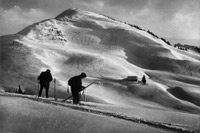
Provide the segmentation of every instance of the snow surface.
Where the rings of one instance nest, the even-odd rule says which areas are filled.
[[[29,97],[25,96],[24,98],[20,96],[14,95],[6,96],[5,94],[1,95],[1,100],[0,104],[2,108],[0,112],[3,121],[0,122],[1,129],[0,130],[2,132],[67,132],[78,132],[76,131],[85,132],[103,132],[163,132],[175,132],[180,131],[189,133],[197,131],[191,128],[198,128],[198,126],[196,125],[185,126],[186,123],[193,122],[197,120],[195,115],[189,115],[185,116],[190,121],[185,121],[180,124],[176,123],[171,124],[166,122],[166,120],[174,119],[173,118],[174,113],[176,114],[177,118],[183,119],[182,114],[177,112],[170,113],[162,111],[165,115],[161,114],[163,116],[167,115],[168,119],[162,119],[158,122],[155,121],[155,117],[153,121],[148,119],[153,119],[148,116],[147,119],[142,118],[137,118],[136,114],[139,113],[134,108],[134,117],[133,112],[127,111],[131,109],[125,107],[116,107],[111,105],[107,106],[95,104],[94,107],[92,104],[88,103],[81,105],[72,105],[68,103],[62,103],[45,99],[38,99],[33,97]],[[147,112],[143,112],[143,115],[147,113],[152,113],[152,110],[148,110]],[[33,127],[37,126],[37,128]]]

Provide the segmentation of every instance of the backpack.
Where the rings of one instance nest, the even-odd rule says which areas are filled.
[[[44,81],[45,77],[45,73],[43,71],[38,77],[39,82],[40,81]]]
[[[73,85],[73,79],[72,78],[68,80],[68,85],[71,86]]]

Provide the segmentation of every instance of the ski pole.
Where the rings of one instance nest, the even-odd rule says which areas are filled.
[[[54,96],[55,102],[57,100],[56,93],[56,79],[54,77]]]
[[[38,99],[39,97],[39,93],[40,87],[40,83],[38,81]]]
[[[84,89],[82,93],[84,101],[86,101],[86,98],[85,91]]]
[[[68,84],[67,89],[67,93],[70,93],[70,90],[68,89],[70,89]]]

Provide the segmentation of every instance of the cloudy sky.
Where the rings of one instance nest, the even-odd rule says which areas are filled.
[[[107,15],[116,19],[127,22],[131,24],[137,25],[144,29],[149,30],[161,37],[185,38],[188,39],[200,39],[200,0],[0,0],[0,35],[3,35],[15,33],[19,31],[25,27],[33,23],[46,19],[55,17],[63,11],[69,8],[77,8]]]

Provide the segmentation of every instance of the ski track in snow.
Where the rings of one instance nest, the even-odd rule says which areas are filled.
[[[147,120],[141,118],[137,118],[132,116],[128,116],[123,114],[115,113],[102,110],[98,110],[94,108],[97,106],[88,104],[75,105],[68,103],[59,101],[55,101],[51,99],[41,98],[30,96],[17,94],[5,93],[0,93],[0,96],[8,96],[13,97],[26,98],[30,100],[47,104],[55,105],[56,106],[60,106],[65,108],[69,108],[72,109],[89,113],[105,116],[109,117],[113,117],[115,118],[124,120],[136,123],[140,123],[143,124],[157,128],[167,130],[184,133],[197,133],[197,131],[195,130],[182,127],[180,125],[168,123],[159,122]]]

